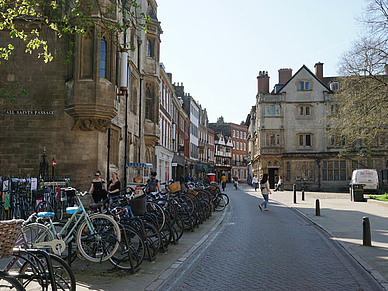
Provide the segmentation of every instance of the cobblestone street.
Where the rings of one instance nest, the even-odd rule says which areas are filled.
[[[221,227],[207,248],[205,246],[189,261],[184,264],[177,273],[170,277],[158,290],[382,290],[368,274],[322,232],[318,228],[283,205],[270,201],[269,211],[260,211],[257,206],[263,200],[247,194],[240,190],[232,190],[232,186],[228,185],[227,192],[231,201],[227,215]]]

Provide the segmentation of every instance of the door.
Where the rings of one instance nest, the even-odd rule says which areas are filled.
[[[278,179],[278,175],[279,169],[277,168],[269,168],[268,171],[269,176],[269,180],[270,188],[273,189],[274,189],[277,183]]]

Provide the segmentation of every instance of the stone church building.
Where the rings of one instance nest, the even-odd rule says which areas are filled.
[[[146,24],[147,32],[134,28],[128,30],[126,37],[130,38],[132,49],[128,51],[128,56],[116,46],[122,40],[112,39],[110,35],[100,31],[95,27],[90,27],[84,36],[78,35],[74,37],[74,56],[69,64],[65,64],[64,59],[58,57],[46,64],[35,56],[24,53],[24,49],[16,39],[10,39],[9,33],[2,31],[0,35],[0,43],[13,43],[16,49],[8,61],[2,61],[0,68],[1,87],[10,88],[17,83],[29,94],[18,96],[13,104],[1,104],[0,117],[0,175],[38,177],[42,153],[45,148],[49,164],[52,159],[56,160],[55,176],[70,177],[72,186],[88,191],[96,170],[100,170],[105,179],[108,172],[118,172],[120,180],[124,181],[125,163],[154,163],[155,145],[159,139],[159,123],[158,119],[160,74],[159,55],[162,30],[157,17],[157,4],[155,0],[142,0],[141,11],[150,17],[150,21]],[[69,50],[69,41],[63,38],[50,37],[50,44],[54,49]],[[120,80],[123,70],[128,76],[122,85]],[[47,30],[40,33],[44,33],[51,34]]]

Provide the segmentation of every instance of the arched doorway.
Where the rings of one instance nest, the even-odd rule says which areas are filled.
[[[279,178],[280,173],[281,163],[277,160],[269,160],[267,166],[268,171],[270,188],[272,189],[276,187],[275,186]]]

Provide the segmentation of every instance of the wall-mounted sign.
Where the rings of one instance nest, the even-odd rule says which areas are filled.
[[[6,110],[6,114],[11,115],[54,115],[54,111],[40,110]]]

